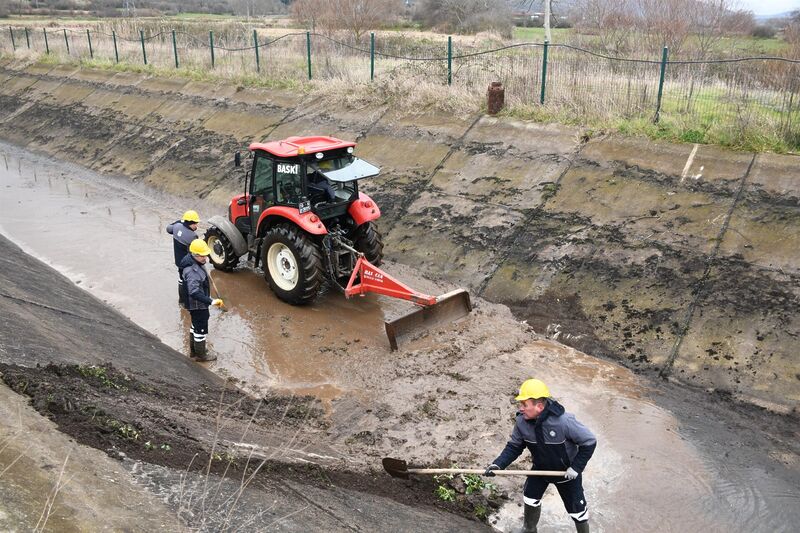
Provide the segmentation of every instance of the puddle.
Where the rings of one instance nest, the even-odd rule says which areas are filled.
[[[205,220],[218,212],[199,202],[160,195],[126,180],[98,175],[77,166],[58,163],[3,144],[4,161],[0,161],[0,231],[32,255],[40,259],[115,308],[173,348],[188,354],[189,316],[177,304],[176,270],[173,265],[171,236],[163,229],[186,209],[197,208]],[[214,271],[213,276],[230,310],[225,313],[211,312],[209,344],[219,358],[208,366],[215,372],[238,380],[243,387],[255,393],[268,388],[315,396],[327,402],[342,394],[342,386],[334,381],[332,370],[336,359],[328,355],[330,348],[354,342],[384,350],[388,345],[383,328],[384,313],[379,298],[371,296],[348,301],[335,290],[324,294],[312,306],[294,307],[275,298],[260,272],[243,269],[233,273]]]

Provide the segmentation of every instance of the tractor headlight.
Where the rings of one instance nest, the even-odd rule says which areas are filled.
[[[348,146],[347,151],[348,154],[352,154],[354,150],[353,151],[353,147],[349,147]]]
[[[316,159],[321,160],[323,157],[323,153],[321,152],[317,152],[315,155]]]

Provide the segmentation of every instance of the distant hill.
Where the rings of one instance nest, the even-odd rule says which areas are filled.
[[[184,13],[252,15],[274,14],[286,11],[286,5],[291,0],[123,0],[0,0],[0,16],[17,15],[72,16],[92,15],[97,16],[146,16],[173,15]]]
[[[758,22],[763,22],[772,19],[789,18],[794,11],[786,11],[784,12],[775,14],[765,15],[755,15],[755,20]]]

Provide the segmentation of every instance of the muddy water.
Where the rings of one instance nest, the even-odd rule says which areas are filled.
[[[365,432],[390,436],[369,445],[386,455],[402,454],[423,463],[453,454],[471,465],[495,457],[510,427],[497,394],[513,379],[534,373],[547,381],[565,405],[598,434],[600,445],[586,477],[586,494],[592,506],[593,531],[790,531],[800,518],[796,454],[776,458],[788,467],[778,468],[759,448],[757,438],[741,439],[738,432],[759,430],[710,420],[713,415],[695,407],[679,406],[680,419],[654,402],[654,393],[629,371],[548,341],[533,341],[506,313],[476,312],[468,328],[458,329],[453,360],[443,358],[436,335],[412,342],[413,357],[388,358],[382,323],[384,315],[398,312],[397,304],[370,297],[349,302],[337,294],[325,294],[314,307],[296,308],[275,300],[260,274],[245,270],[233,274],[213,273],[220,290],[231,309],[226,313],[214,313],[210,324],[212,349],[225,356],[210,365],[213,371],[236,378],[254,391],[269,387],[316,395],[325,401],[341,397],[332,416],[334,434],[342,439]],[[185,354],[188,317],[178,309],[170,238],[163,228],[189,206],[197,208],[205,218],[217,210],[190,201],[155,195],[152,191],[0,144],[0,221],[2,233]],[[573,529],[552,489],[545,498],[541,529],[568,531]],[[455,412],[467,397],[475,402],[472,421],[409,410],[434,393],[443,413]],[[393,401],[385,416],[367,415],[353,396],[370,396],[377,383]],[[505,484],[514,500],[496,517],[498,530],[514,531],[522,511],[517,505],[521,482]],[[396,265],[402,279],[414,279],[403,265]],[[458,380],[441,371],[444,363]],[[463,431],[469,436],[452,439]]]
[[[0,231],[29,253],[52,266],[159,337],[166,344],[187,354],[190,317],[177,304],[177,269],[173,266],[171,236],[165,233],[165,226],[180,216],[184,209],[197,208],[205,219],[217,212],[195,201],[157,195],[126,180],[96,175],[84,169],[55,162],[0,144],[4,159],[0,160]],[[226,355],[209,365],[216,372],[236,379],[249,390],[257,391],[268,387],[331,400],[343,392],[331,378],[330,345],[356,342],[364,346],[388,346],[383,330],[384,311],[374,296],[347,301],[338,293],[324,294],[313,307],[293,307],[278,300],[270,291],[262,275],[246,269],[235,273],[213,272],[214,279],[229,308],[228,312],[211,311],[209,350]]]

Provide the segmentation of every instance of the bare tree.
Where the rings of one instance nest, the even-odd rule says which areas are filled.
[[[417,9],[417,18],[429,27],[437,27],[444,31],[466,33],[487,30],[496,30],[510,35],[511,23],[511,9],[507,0],[422,0]]]
[[[579,0],[574,4],[571,17],[576,21],[576,27],[583,32],[596,33],[602,50],[613,55],[627,55],[631,50],[631,43],[634,35],[636,22],[634,5],[632,0]]]
[[[689,16],[692,22],[691,31],[694,35],[694,41],[695,45],[694,52],[696,59],[706,59],[725,35],[748,33],[752,29],[754,22],[752,12],[739,10],[739,0],[704,0],[693,2]]]
[[[796,59],[800,59],[800,10],[792,12],[789,23],[784,30],[784,38],[789,44],[789,57]]]
[[[295,18],[314,31],[318,28],[329,31],[344,30],[350,33],[358,43],[368,32],[377,29],[397,16],[401,10],[402,4],[401,0],[296,0],[292,5],[292,13]]]

